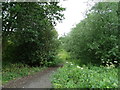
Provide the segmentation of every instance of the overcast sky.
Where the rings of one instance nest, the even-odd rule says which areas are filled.
[[[77,24],[83,19],[84,19],[85,15],[84,15],[86,11],[86,9],[90,8],[90,6],[94,4],[90,3],[89,4],[91,5],[88,5],[87,1],[89,0],[67,0],[63,1],[61,0],[60,3],[61,6],[67,9],[63,12],[64,14],[65,19],[61,22],[63,23],[58,23],[56,27],[55,27],[58,32],[59,36],[61,36],[65,33],[66,33],[70,32],[71,28],[75,26]]]

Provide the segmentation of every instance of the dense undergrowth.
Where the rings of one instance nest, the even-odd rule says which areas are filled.
[[[63,56],[66,61],[68,61],[62,68],[58,69],[58,70],[52,77],[52,81],[54,89],[55,88],[118,88],[118,70],[120,63],[119,64],[120,56],[120,49],[119,45],[120,38],[119,29],[120,25],[119,24],[120,10],[118,9],[120,5],[120,3],[116,2],[106,3],[108,2],[98,2],[87,12],[86,17],[81,21],[73,28],[71,30],[68,34],[64,36],[59,38],[61,42],[61,47],[65,50],[63,53],[66,57]],[[68,56],[66,55],[68,52]],[[64,52],[67,51],[66,53]]]
[[[107,67],[100,65],[101,66],[90,64],[91,63],[86,64],[88,65],[80,63],[80,60],[75,60],[70,57],[69,53],[64,50],[60,50],[59,54],[58,54],[60,59],[61,58],[65,63],[63,67],[58,69],[58,71],[54,73],[51,77],[51,81],[53,85],[54,88],[118,88],[118,68],[117,68],[113,65],[109,66],[105,66]]]
[[[111,66],[112,67],[105,67],[101,66],[99,67],[91,65],[87,65],[87,66],[85,65],[81,66],[81,67],[70,62],[67,62],[64,66],[63,68],[58,69],[58,71],[57,72],[53,74],[52,79],[53,87],[56,88],[118,88],[118,69]]]

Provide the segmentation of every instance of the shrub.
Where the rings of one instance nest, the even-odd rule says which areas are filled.
[[[118,15],[117,13],[119,4],[116,2],[109,3],[105,2],[100,2],[96,4],[95,4],[86,16],[87,17],[83,20],[78,24],[77,24],[75,28],[73,28],[71,32],[66,36],[64,42],[65,40],[64,46],[66,50],[66,51],[70,52],[73,59],[78,59],[82,60],[80,62],[86,63],[86,64],[90,62],[90,63],[102,65],[101,64],[107,65],[105,64],[115,64],[116,66],[120,66],[119,65],[118,61],[120,60],[120,54],[119,50],[120,50],[119,44],[120,40],[120,36],[118,27]]]

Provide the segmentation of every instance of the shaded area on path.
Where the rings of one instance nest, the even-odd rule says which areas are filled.
[[[30,75],[25,77],[10,81],[9,83],[3,86],[3,88],[52,88],[52,85],[50,79],[50,75],[60,67],[61,66],[58,66],[54,67],[50,67],[44,70],[33,75]]]

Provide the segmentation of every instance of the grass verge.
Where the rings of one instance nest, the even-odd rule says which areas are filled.
[[[26,65],[19,63],[14,64],[6,63],[8,64],[4,64],[2,70],[2,83],[3,85],[7,83],[8,81],[13,80],[17,78],[22,77],[33,74],[36,72],[38,72],[46,68],[44,67],[30,67]]]

